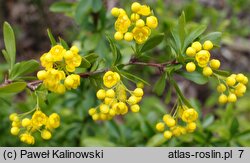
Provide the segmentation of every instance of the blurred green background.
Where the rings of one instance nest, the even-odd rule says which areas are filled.
[[[136,114],[128,114],[124,117],[105,122],[94,122],[88,114],[88,109],[98,103],[95,97],[96,88],[92,87],[89,79],[81,80],[81,86],[76,90],[68,92],[64,95],[49,94],[47,104],[42,104],[42,109],[47,115],[53,112],[61,114],[61,125],[53,134],[53,138],[49,141],[42,140],[37,135],[35,146],[250,146],[250,95],[249,91],[234,104],[223,106],[217,104],[216,81],[211,80],[209,84],[200,86],[180,77],[176,76],[178,82],[185,95],[200,114],[197,132],[165,141],[161,134],[156,134],[155,125],[162,115],[170,110],[177,97],[174,93],[169,97],[168,90],[172,89],[168,83],[163,96],[157,96],[152,91],[152,86],[145,86],[146,94],[141,103],[141,112]],[[59,2],[52,0],[0,0],[0,24],[7,20],[13,27],[16,35],[17,47],[17,60],[20,61],[34,58],[38,60],[40,56],[50,48],[50,43],[45,30],[49,27],[54,35],[64,38],[69,44],[73,43],[82,48],[82,56],[94,52],[100,56],[100,64],[105,60],[104,65],[108,66],[111,55],[105,33],[111,36],[114,32],[113,25],[115,20],[109,12],[112,7],[116,6],[128,9],[133,1],[97,0],[84,0]],[[207,24],[208,28],[206,32],[219,31],[223,33],[221,47],[216,49],[211,54],[220,59],[222,64],[222,68],[236,73],[243,72],[249,77],[250,49],[250,17],[250,0],[150,0],[138,1],[147,4],[154,10],[154,14],[159,18],[159,28],[153,32],[166,34],[167,39],[170,29],[176,22],[182,11],[186,12],[186,18],[189,26],[195,26],[199,24]],[[10,134],[11,124],[8,119],[9,114],[13,112],[25,112],[31,110],[35,105],[35,100],[26,91],[15,96],[0,96],[0,146],[26,146],[18,138]],[[150,83],[154,83],[159,77],[159,72],[152,68],[134,67],[129,67],[130,70]],[[150,52],[149,57],[157,56],[157,62],[170,60],[169,50],[163,43],[154,50]],[[132,53],[129,43],[123,42],[116,43],[122,51],[124,63],[128,60]],[[0,55],[0,83],[2,83],[7,66]],[[2,31],[0,37],[0,49],[4,49]],[[129,88],[134,88],[135,84],[127,82]]]

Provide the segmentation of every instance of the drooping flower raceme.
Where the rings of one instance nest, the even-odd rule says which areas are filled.
[[[79,54],[79,50],[76,46],[72,46],[69,51],[65,49],[60,45],[56,45],[51,48],[49,52],[43,54],[40,59],[41,63],[41,64],[45,69],[38,72],[37,75],[38,79],[43,81],[43,83],[48,90],[61,94],[63,94],[66,90],[75,89],[79,86],[80,82],[80,76],[76,74],[73,74],[76,68],[80,66],[81,64],[82,58]]]
[[[129,106],[132,112],[139,112],[140,108],[141,107],[137,104],[141,101],[143,94],[143,89],[142,91],[143,85],[141,84],[140,83],[136,89],[132,91],[127,89],[125,85],[121,82],[120,75],[116,72],[111,71],[107,71],[104,75],[103,78],[103,82],[104,88],[98,90],[96,94],[97,98],[103,102],[98,106],[89,109],[89,113],[92,117],[92,119],[96,121],[99,120],[109,120],[118,115],[124,115],[128,113],[129,109]],[[131,95],[128,98],[127,93]]]
[[[21,141],[27,144],[34,144],[35,142],[35,137],[33,136],[36,132],[40,132],[41,137],[45,140],[47,140],[51,139],[53,130],[59,127],[60,125],[60,117],[57,113],[53,113],[49,116],[48,116],[41,111],[38,107],[33,110],[33,114],[30,119],[27,117],[27,113],[22,114],[12,113],[9,117],[9,118],[12,122],[12,126],[10,131],[12,135],[16,135],[15,136],[19,135]]]
[[[167,140],[173,137],[173,136],[177,137],[184,134],[194,132],[196,128],[196,124],[195,122],[198,118],[198,114],[196,110],[192,108],[188,108],[188,107],[184,105],[180,105],[177,110],[178,112],[179,113],[171,116],[170,114],[165,114],[163,117],[162,122],[158,122],[156,125],[156,130],[159,132],[163,132],[163,135]],[[184,126],[180,124],[185,123],[185,126]]]
[[[129,17],[127,12],[123,9],[114,7],[111,11],[111,14],[116,17],[117,17],[117,19],[115,23],[115,28],[116,32],[113,37],[117,40],[121,40],[123,39],[127,41],[130,41],[135,40],[137,44],[143,44],[149,37],[151,33],[151,29],[155,29],[158,25],[158,19],[153,15],[151,10],[149,6],[145,5],[141,5],[140,3],[136,2],[134,2],[131,6],[132,14],[131,12],[130,17]]]
[[[197,41],[192,43],[192,45],[186,49],[186,55],[194,60],[186,64],[186,69],[188,72],[192,72],[196,70],[196,65],[202,68],[202,73],[203,75],[208,77],[213,76],[217,78],[218,79],[218,83],[217,90],[220,94],[218,98],[218,102],[222,104],[224,104],[228,102],[236,102],[238,97],[239,97],[243,96],[246,91],[246,86],[248,82],[248,78],[243,74],[241,73],[228,75],[230,76],[223,77],[215,72],[220,68],[220,61],[217,59],[210,59],[211,55],[209,51],[214,47],[212,41],[208,40],[203,43],[203,45],[199,42]]]

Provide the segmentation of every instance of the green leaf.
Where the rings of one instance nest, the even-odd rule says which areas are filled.
[[[78,24],[82,24],[83,22],[87,22],[86,19],[88,17],[88,13],[91,11],[92,5],[92,1],[90,0],[81,0],[77,5],[75,12],[75,17],[76,21]]]
[[[64,40],[60,37],[59,38],[60,43],[67,51],[69,48],[69,47],[66,41]]]
[[[50,40],[52,46],[58,45],[57,44],[57,43],[55,39],[50,30],[51,29],[47,29],[48,36]]]
[[[250,140],[250,130],[246,130],[240,133],[236,133],[236,135],[235,136],[239,139],[243,139]]]
[[[223,70],[213,70],[214,73],[221,76],[226,77],[228,77],[230,74],[230,72]]]
[[[42,101],[46,101],[47,100],[48,90],[43,84],[40,84],[36,90],[37,91],[35,91],[37,95],[41,100]]]
[[[212,32],[202,37],[200,40],[201,43],[205,42],[206,40],[210,40],[214,45],[219,47],[220,45],[221,38],[222,34],[221,32]]]
[[[186,25],[185,14],[183,11],[181,15],[179,18],[178,25],[178,29],[179,37],[181,44],[181,49],[183,49],[184,42],[186,34],[185,27]]]
[[[178,55],[181,51],[180,52],[181,48],[181,44],[180,40],[179,35],[175,27],[172,29],[171,28],[171,32],[172,38],[170,42],[170,44],[172,48],[173,49],[174,49],[176,54]]]
[[[188,34],[188,35],[185,39],[183,49],[184,51],[188,46],[189,45],[197,38],[206,30],[207,26],[205,25],[199,25],[199,26],[192,30],[192,32]]]
[[[171,97],[172,93],[172,87],[168,87],[168,88],[164,102],[166,103],[164,104],[169,104],[171,100],[172,95]]]
[[[177,74],[178,74],[189,80],[194,82],[200,85],[203,85],[207,83],[208,81],[208,77],[206,77],[197,71],[195,71],[191,73],[184,71],[178,71]]]
[[[83,44],[84,46],[84,50],[87,51],[93,51],[97,48],[98,44],[99,43],[102,36],[101,37],[100,33],[95,33],[90,35],[89,34],[88,38],[85,39]]]
[[[160,133],[155,135],[149,139],[146,145],[148,147],[155,147],[160,146],[166,142],[166,140],[163,135],[164,134]]]
[[[142,53],[144,52],[152,49],[158,45],[162,42],[164,38],[164,34],[159,34],[157,35],[156,35],[147,40],[143,46],[142,47],[140,51]]]
[[[12,28],[8,22],[4,22],[3,28],[3,32],[5,48],[7,53],[4,52],[4,56],[7,62],[8,59],[10,64],[10,69],[12,69],[15,63],[16,55],[16,46],[14,32]],[[8,54],[8,58],[7,56]]]
[[[173,65],[167,66],[166,68],[166,72],[169,72],[167,73],[172,74],[174,72],[179,70],[183,67],[182,64],[175,64]]]
[[[209,114],[207,115],[206,116],[202,122],[202,126],[203,128],[207,128],[209,126],[213,123],[215,118],[214,119],[214,115]]]
[[[101,147],[114,147],[115,145],[115,144],[107,140],[102,139],[100,138],[90,137],[86,137],[82,140],[82,144],[83,146],[92,147],[98,147],[96,146]]]
[[[123,70],[124,71],[120,71],[121,75],[125,78],[135,83],[140,82],[138,81],[142,82],[147,85],[151,85],[149,83],[139,77],[132,74]]]
[[[91,65],[89,61],[84,57],[82,57],[82,58],[81,66],[79,66],[83,68],[87,68],[91,67]]]
[[[121,58],[121,52],[120,51],[116,46],[113,41],[110,37],[106,35],[106,37],[108,40],[110,44],[110,47],[112,52],[113,58],[112,56],[113,60],[112,65],[114,66],[118,64]]]
[[[102,0],[92,0],[92,9],[94,13],[95,11],[95,13],[100,11],[102,7]]]
[[[14,93],[18,93],[22,91],[26,88],[26,82],[13,82],[15,83],[11,83],[5,86],[1,87],[0,88],[0,94],[5,94]]]
[[[21,77],[25,75],[29,74],[35,71],[39,68],[39,63],[35,60],[31,60],[27,61],[23,61],[15,64],[11,72],[10,73],[10,78],[11,80],[15,80],[17,77]]]
[[[99,55],[95,53],[91,53],[89,54],[84,56],[86,60],[87,60],[91,63],[95,62],[96,60],[99,56]]]
[[[192,108],[192,106],[189,101],[185,98],[180,89],[178,85],[174,79],[172,78],[170,78],[170,81],[174,87],[176,92],[181,100],[182,100],[182,103],[183,101],[186,106],[187,104],[187,106]]]
[[[237,119],[238,118],[234,118],[232,121],[230,128],[230,133],[232,138],[236,133],[237,135],[239,127],[239,123]]]
[[[163,93],[165,89],[166,83],[166,79],[167,73],[164,73],[158,80],[155,84],[153,89],[153,93],[154,92],[159,96],[161,96]]]
[[[66,2],[56,2],[52,4],[49,9],[51,10],[49,11],[56,12],[72,12],[74,8],[72,7],[74,7],[74,3]]]
[[[9,66],[10,68],[10,57],[6,50],[5,51],[3,48],[2,53],[5,59]]]

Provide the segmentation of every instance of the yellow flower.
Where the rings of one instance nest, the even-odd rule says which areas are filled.
[[[151,14],[150,7],[146,5],[142,5],[141,4],[140,9],[137,13],[144,16],[147,16]]]
[[[50,53],[44,53],[40,58],[41,64],[44,68],[45,66],[46,71],[47,70],[53,67],[53,59]]]
[[[157,27],[158,25],[158,21],[156,17],[154,16],[150,16],[146,18],[146,24],[149,28],[153,28],[153,29]]]
[[[220,83],[217,87],[217,91],[220,93],[222,93],[226,91],[226,86],[225,85],[221,83],[221,85]]]
[[[211,76],[213,73],[212,69],[209,67],[204,67],[203,70],[203,72],[202,72],[204,76]]]
[[[163,132],[165,127],[165,126],[163,122],[160,122],[156,124],[156,130],[160,132]]]
[[[218,101],[220,104],[224,104],[227,103],[227,99],[228,100],[226,95],[225,94],[221,94],[218,99]]]
[[[64,53],[67,51],[63,48],[64,47],[60,45],[56,45],[54,46],[53,46],[49,52],[52,56],[53,57],[53,61],[56,62],[57,61],[61,61],[63,59]]]
[[[56,113],[53,113],[49,116],[46,126],[48,129],[58,128],[60,125],[60,116]]]
[[[188,132],[193,132],[196,128],[197,127],[195,122],[191,122],[187,124],[186,128]]]
[[[43,70],[39,71],[38,70],[37,77],[40,81],[41,80],[45,80],[46,79],[48,74],[47,75],[47,71]]]
[[[63,84],[59,83],[56,87],[54,91],[59,94],[64,94],[66,90],[65,86]]]
[[[124,40],[128,41],[132,41],[133,39],[133,33],[129,32],[126,32],[124,36]]]
[[[188,62],[186,65],[186,69],[188,72],[192,72],[195,71],[196,67],[196,65],[192,62]]]
[[[31,125],[32,121],[28,118],[24,118],[22,121],[22,125],[23,127],[27,127]]]
[[[150,28],[145,26],[143,27],[135,27],[132,32],[134,36],[134,38],[136,42],[136,43],[141,44],[145,42],[148,38],[151,32]]]
[[[72,75],[68,75],[65,80],[64,83],[64,84],[67,89],[72,89],[70,88],[76,89],[80,84],[80,76],[76,74],[70,74]]]
[[[125,102],[127,100],[127,96],[125,86],[123,85],[118,85],[116,88],[117,99],[122,102]]]
[[[32,125],[36,126],[41,127],[41,126],[46,124],[47,120],[48,117],[42,112],[42,111],[39,110],[35,111],[32,117]]]
[[[20,130],[18,127],[12,127],[10,131],[12,135],[16,136],[17,135],[19,134]]]
[[[141,8],[141,4],[137,2],[133,2],[135,3],[132,3],[131,8],[132,12],[136,12],[135,13],[139,11]]]
[[[41,132],[41,136],[44,140],[48,140],[51,139],[52,136],[50,131],[46,130],[44,130]]]
[[[115,30],[122,33],[126,33],[127,32],[129,27],[131,24],[131,22],[129,18],[126,14],[120,14],[118,17],[118,18],[115,23]]]
[[[140,106],[137,104],[133,105],[130,106],[132,107],[130,107],[132,112],[136,113],[140,111]]]
[[[29,133],[25,133],[20,135],[20,140],[25,143],[32,145],[35,143],[35,140],[33,136]]]
[[[131,14],[130,18],[132,22],[135,22],[140,19],[140,15],[135,13]]]
[[[213,47],[213,43],[209,40],[208,40],[204,42],[203,45],[203,49],[206,50],[211,50]]]
[[[198,116],[198,113],[192,108],[188,108],[190,109],[185,110],[182,115],[182,117],[181,117],[183,121],[189,123],[197,120]]]
[[[136,21],[136,27],[144,27],[145,25],[145,23],[143,19],[140,19]]]
[[[120,77],[118,73],[110,71],[109,71],[105,73],[103,77],[103,82],[106,87],[109,88],[113,87],[115,85],[120,81]]]
[[[197,62],[199,63],[197,64],[201,67],[206,67],[208,62],[209,62],[210,58],[210,53],[206,50],[202,50],[198,52],[195,57]]]
[[[191,46],[193,48],[197,51],[195,52],[199,52],[202,48],[202,46],[200,42],[196,41],[197,42],[193,42]]]
[[[119,9],[117,7],[113,7],[115,8],[112,8],[111,13],[113,16],[118,17],[120,13]]]
[[[192,57],[194,57],[196,54],[196,49],[192,47],[188,47],[186,51],[187,56]]]
[[[53,69],[51,69],[47,71],[47,77],[43,82],[46,87],[51,91],[57,92],[57,89],[58,91],[63,93],[64,92],[60,91],[61,89],[62,91],[62,87],[60,86],[59,85],[59,90],[58,87],[58,86],[60,83],[61,80],[65,79],[65,75],[64,71]]]
[[[72,72],[74,72],[76,67],[79,67],[81,65],[82,57],[79,55],[74,55],[73,57],[65,60],[66,64],[67,64],[66,67],[67,71]]]
[[[77,46],[73,45],[70,49],[71,52],[75,55],[79,53],[79,50]]]
[[[170,131],[165,131],[163,135],[165,136],[163,137],[167,139],[167,140],[171,138],[172,136],[172,132]]]
[[[218,68],[219,70],[220,65],[220,61],[216,59],[212,59],[210,62],[211,69],[212,68],[217,70]]]
[[[122,40],[123,38],[123,33],[120,32],[116,32],[114,35],[115,40]]]

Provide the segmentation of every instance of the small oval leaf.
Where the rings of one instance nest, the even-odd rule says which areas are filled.
[[[16,83],[11,83],[5,86],[1,87],[0,88],[0,94],[5,94],[14,93],[18,93],[22,91],[26,88],[26,82],[14,82]]]
[[[142,53],[146,51],[150,50],[155,47],[161,43],[164,37],[164,34],[159,34],[157,35],[156,35],[147,40],[143,46],[142,47],[140,51]]]
[[[208,82],[208,78],[203,75],[200,73],[196,71],[195,71],[191,73],[183,71],[178,71],[177,74],[178,74],[189,80],[201,85],[203,85],[207,83]]]

